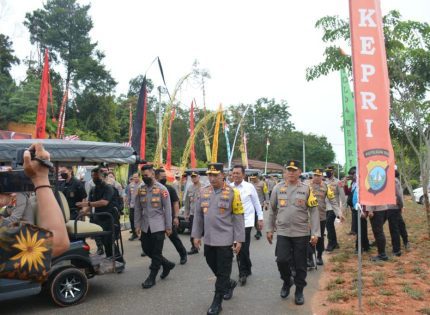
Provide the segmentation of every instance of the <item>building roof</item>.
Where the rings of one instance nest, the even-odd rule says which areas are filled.
[[[262,170],[264,173],[265,165],[265,161],[254,160],[248,159],[249,168]],[[282,165],[276,163],[268,162],[267,165],[267,173],[276,172],[283,172],[284,168]],[[232,160],[232,165],[238,164],[242,164],[242,160],[239,158]]]

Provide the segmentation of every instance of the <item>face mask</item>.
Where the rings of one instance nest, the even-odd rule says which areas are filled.
[[[148,177],[143,177],[143,180],[146,185],[150,186],[152,183],[152,178]]]
[[[63,180],[64,178],[64,180],[68,178],[68,174],[66,173],[61,173],[60,175]]]
[[[160,179],[160,181],[159,181],[162,185],[166,185],[167,181],[167,180],[165,177],[164,179]]]
[[[326,173],[327,178],[331,178],[333,173],[328,171]]]
[[[102,182],[102,180],[100,179],[94,179],[93,181],[95,185],[100,185]]]

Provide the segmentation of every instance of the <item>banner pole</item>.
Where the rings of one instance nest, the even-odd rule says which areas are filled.
[[[361,218],[362,208],[360,204],[357,204],[357,236],[358,244],[357,248],[358,252],[358,266],[357,283],[359,310],[361,313],[362,311],[362,254],[361,247],[362,249],[361,238]]]

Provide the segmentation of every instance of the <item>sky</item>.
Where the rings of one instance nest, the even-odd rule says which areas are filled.
[[[104,64],[118,83],[115,94],[127,93],[129,80],[146,71],[155,57],[160,56],[168,88],[172,92],[179,79],[191,71],[193,62],[198,59],[200,66],[210,72],[211,78],[206,85],[206,106],[212,109],[225,105],[254,102],[261,97],[265,97],[286,100],[297,130],[327,137],[336,154],[336,161],[344,163],[344,141],[341,129],[342,119],[341,114],[342,108],[339,72],[308,82],[305,78],[306,68],[323,61],[324,44],[321,39],[323,33],[314,27],[316,21],[326,15],[338,15],[343,18],[348,18],[348,0],[257,1],[227,0],[210,1],[184,0],[180,1],[170,0],[145,1],[133,0],[81,0],[81,4],[91,4],[90,13],[94,26],[90,37],[106,55]],[[0,31],[11,38],[16,55],[22,60],[37,51],[30,43],[28,30],[22,24],[26,13],[42,7],[44,0],[0,0]],[[430,0],[381,0],[383,15],[394,9],[399,10],[403,18],[430,23]],[[187,107],[195,96],[198,106],[202,106],[202,95],[195,84],[187,82],[177,97]],[[163,84],[157,68],[152,65],[147,74],[157,86]],[[24,79],[26,69],[22,66],[13,67],[12,74],[17,81]]]

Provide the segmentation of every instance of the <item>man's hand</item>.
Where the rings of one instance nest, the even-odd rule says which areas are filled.
[[[166,229],[165,232],[168,237],[172,234],[172,229]]]
[[[341,215],[338,217],[341,223],[343,223],[345,221],[345,217],[342,215]]]
[[[177,228],[179,225],[179,218],[177,217],[176,216],[173,220],[173,225]]]
[[[318,239],[318,237],[316,236],[311,236],[310,242],[312,246],[316,246]]]
[[[269,243],[270,244],[272,244],[273,238],[273,232],[267,232],[266,236]]]
[[[80,208],[86,207],[88,206],[88,202],[87,201],[85,202],[77,202],[75,205]]]
[[[141,233],[141,229],[136,227],[135,230],[136,234],[140,239]]]
[[[241,249],[241,243],[239,242],[234,242],[233,245],[232,250],[233,248],[233,251],[236,255],[239,254],[239,253]]]
[[[194,247],[198,250],[200,250],[201,244],[201,239],[198,239],[194,238],[193,244],[194,242]]]
[[[31,156],[30,151],[35,151],[35,157],[42,160],[50,160],[50,154],[46,151],[41,143],[37,143],[31,145],[29,149],[24,152],[24,162],[23,166],[25,175],[30,178],[33,182],[35,186],[49,184],[48,177],[49,169],[41,164],[38,160],[31,160]]]
[[[257,223],[257,229],[260,231],[262,231],[264,226],[263,220],[258,220]]]
[[[374,214],[374,212],[373,211],[369,211],[368,213],[368,217],[371,218],[373,218]]]

